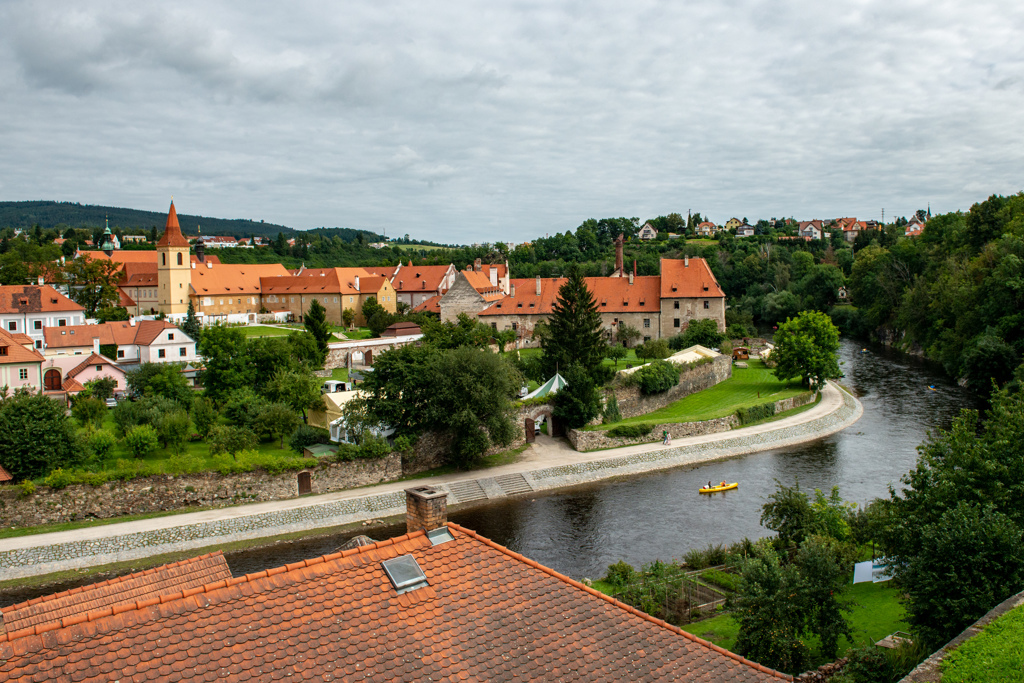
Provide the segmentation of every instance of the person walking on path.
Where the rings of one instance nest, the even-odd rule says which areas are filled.
[[[663,444],[666,445],[671,445],[669,431],[667,430],[663,430]]]

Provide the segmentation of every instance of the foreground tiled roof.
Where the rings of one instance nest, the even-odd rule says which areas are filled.
[[[241,680],[337,681],[516,680],[768,681],[787,678],[616,601],[456,525],[448,525],[454,540],[433,546],[422,531],[346,551],[131,604],[104,609],[0,636],[0,680],[148,681]],[[382,560],[411,554],[426,576],[429,585],[398,595],[383,571]]]
[[[6,347],[6,353],[0,356],[0,364],[16,364],[41,363],[44,359],[42,355],[34,349],[30,349],[21,344],[19,340],[6,331],[0,329],[0,347]]]
[[[141,600],[148,600],[232,578],[230,571],[221,551],[94,584],[87,585],[6,607],[0,610],[0,629],[12,634],[27,630],[34,630],[37,626],[75,619],[117,606],[134,605]]]

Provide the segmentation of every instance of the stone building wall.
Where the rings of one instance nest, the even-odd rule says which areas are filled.
[[[710,318],[716,320],[719,332],[725,332],[725,297],[709,297],[707,298],[678,298],[672,299],[666,298],[661,300],[661,316],[660,324],[662,336],[667,338],[683,333],[691,321]],[[704,301],[708,301],[709,308],[704,308]],[[675,322],[678,318],[680,327],[675,327]]]
[[[40,485],[34,494],[22,498],[20,487],[10,486],[0,489],[0,524],[9,527],[23,527],[93,518],[97,519],[153,512],[186,509],[192,507],[223,507],[238,504],[294,498],[298,495],[298,470],[274,475],[258,469],[252,472],[223,475],[211,472],[174,476],[153,476],[126,481],[112,481],[96,487],[89,485],[73,485],[59,490]],[[393,453],[381,459],[324,464],[302,471],[310,473],[312,493],[317,494],[392,481],[403,476],[401,454]]]
[[[439,302],[441,322],[455,322],[459,314],[464,313],[471,317],[476,317],[487,306],[487,302],[481,294],[475,290],[464,274],[459,272],[452,287],[446,292]]]
[[[664,393],[647,396],[642,395],[638,386],[625,387],[617,386],[614,390],[622,417],[629,418],[653,412],[689,395],[711,387],[731,377],[732,373],[731,357],[719,355],[711,362],[692,369],[681,374],[679,384]]]

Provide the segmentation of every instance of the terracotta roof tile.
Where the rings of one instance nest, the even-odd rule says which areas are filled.
[[[67,393],[77,393],[84,391],[85,387],[75,378],[69,376],[64,379],[61,385],[61,390]]]
[[[66,377],[73,378],[88,367],[94,365],[107,365],[115,368],[119,370],[119,368],[115,362],[100,354],[92,353],[87,359],[68,372]]]
[[[0,464],[0,482],[6,482],[13,481],[13,476],[5,469]]]
[[[662,259],[660,263],[661,283],[661,298],[682,298],[725,297],[725,295],[704,258],[690,258],[687,265],[686,260],[676,259]]]
[[[103,251],[82,251],[79,256],[95,260],[108,260],[120,263],[124,266],[131,264],[151,264],[155,269],[158,259],[158,252],[154,250],[115,250],[110,257]],[[220,264],[220,259],[215,255],[206,254],[205,261]],[[193,254],[189,257],[192,263],[199,263],[197,256]]]
[[[452,267],[450,264],[442,266],[405,266],[394,275],[392,283],[397,293],[438,290],[442,286],[442,282]]]
[[[52,312],[84,312],[84,308],[58,292],[52,287],[48,285],[6,285],[0,287],[0,314]]]
[[[289,275],[288,271],[280,264],[218,264],[209,262],[205,264],[198,264],[191,271],[191,281],[192,291],[199,296],[248,296],[261,293],[261,279]]]
[[[190,242],[182,235],[176,212],[175,207],[172,200],[165,225],[165,230],[159,241],[157,242],[157,246],[188,247]]]
[[[440,308],[439,304],[443,295],[434,295],[417,305],[413,310],[415,312],[431,312],[440,314]]]
[[[339,680],[510,680],[514,679],[763,681],[788,679],[616,601],[452,523],[453,540],[433,547],[422,531],[335,554],[163,596],[159,605],[149,599],[100,607],[86,615],[75,614],[58,625],[42,623],[0,637],[0,680],[106,680],[113,671],[132,681],[170,680],[179,672],[184,680],[324,680],[326,676]],[[397,596],[385,575],[380,562],[406,553],[413,556],[425,573],[429,586]]]
[[[28,349],[8,332],[0,329],[0,347],[6,350],[0,352],[0,364],[12,364],[41,363],[44,359],[42,355],[34,349]]]
[[[9,606],[0,610],[0,622],[9,635],[28,629],[36,631],[41,627],[88,621],[90,616],[102,613],[136,609],[139,601],[149,601],[171,593],[180,593],[183,588],[201,587],[214,581],[230,577],[230,571],[222,553],[217,552],[98,583],[83,586],[60,593]]]

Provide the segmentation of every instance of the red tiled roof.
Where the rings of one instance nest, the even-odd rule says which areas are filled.
[[[415,312],[431,312],[440,314],[440,308],[439,304],[443,295],[434,295],[417,305],[413,310]]]
[[[116,363],[100,354],[92,353],[87,359],[71,370],[67,372],[67,376],[72,378],[77,376],[81,372],[90,366],[97,365],[108,365],[117,369],[120,370]]]
[[[536,278],[532,279],[512,279],[509,285],[515,288],[515,296],[505,296],[479,313],[480,316],[491,315],[549,315],[552,311],[552,306],[556,299],[559,288],[567,280],[563,278],[540,278],[541,294],[537,295]]]
[[[698,298],[725,297],[724,291],[719,287],[716,279],[706,261],[702,258],[690,258],[688,266],[683,259],[662,259],[660,264],[661,280],[661,298]]]
[[[198,296],[248,296],[261,293],[261,280],[278,276],[287,277],[290,273],[280,264],[228,264],[212,263],[208,258],[206,264],[201,263],[191,270],[191,290]]]
[[[172,200],[169,210],[165,226],[165,230],[159,241],[157,242],[157,246],[188,247],[190,242],[182,235],[177,217],[175,206]]]
[[[151,600],[188,590],[231,578],[231,573],[221,551],[115,578],[104,582],[82,586],[63,592],[38,598],[3,608],[0,613],[3,628],[9,634],[43,625],[78,619],[96,611],[129,605],[134,608],[137,602]]]
[[[62,381],[61,389],[65,392],[71,394],[77,393],[84,391],[85,387],[76,379],[72,377],[67,377]]]
[[[18,343],[24,345],[34,345],[34,341],[31,337],[26,334],[22,333],[9,333],[12,339],[13,339]]]
[[[377,293],[384,287],[384,283],[388,281],[388,278],[381,276],[368,276],[370,277],[360,278],[359,287],[359,291],[365,293]]]
[[[451,267],[449,264],[442,266],[404,266],[394,277],[393,285],[396,291],[400,293],[407,292],[436,290],[441,287],[442,281]]]
[[[325,673],[338,680],[526,680],[571,678],[582,681],[633,680],[769,681],[790,679],[617,601],[454,524],[448,524],[453,540],[432,546],[423,531],[270,570],[124,603],[36,625],[0,636],[0,682],[32,676],[32,680],[108,680],[115,676],[131,681],[219,680],[324,680]],[[388,580],[381,562],[404,554],[415,558],[429,585],[398,595]]]
[[[0,314],[54,312],[84,312],[84,308],[58,292],[52,287],[48,285],[8,285],[0,287]]]
[[[299,275],[294,273],[286,276],[261,278],[260,283],[263,294],[300,294],[305,295],[328,294],[360,294],[360,289],[355,286],[356,277],[360,278],[360,287],[362,287],[362,280],[375,277],[363,268],[307,268]]]
[[[170,322],[157,320],[137,320],[134,326],[128,321],[116,321],[93,325],[83,325],[59,327],[44,327],[43,331],[46,348],[69,348],[91,346],[93,338],[98,338],[101,345],[109,344],[128,345],[132,344],[143,345],[150,345],[162,331],[169,329],[179,330],[176,326]]]
[[[34,349],[29,349],[24,346],[8,332],[0,329],[0,347],[6,348],[6,353],[0,356],[0,364],[12,364],[41,363],[44,359],[43,355]]]
[[[109,260],[125,265],[133,263],[142,264],[151,264],[155,269],[158,259],[158,252],[154,250],[115,250],[110,257],[101,251],[82,251],[79,256],[95,260]],[[207,254],[204,260],[217,264],[221,263],[218,256]],[[197,256],[193,254],[189,256],[192,263],[199,263]]]
[[[639,276],[634,278],[634,282],[631,286],[628,277],[614,277],[584,278],[594,298],[599,312],[651,312],[660,313],[660,276]]]
[[[0,483],[8,482],[14,479],[12,475],[5,469],[0,464]]]

